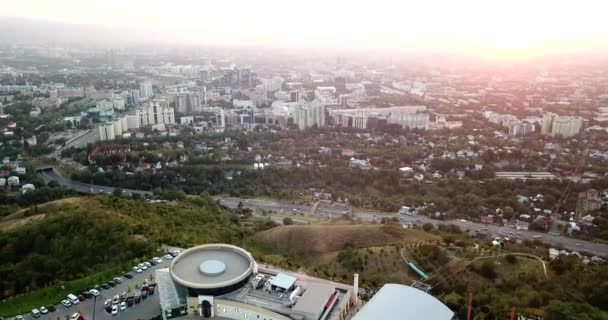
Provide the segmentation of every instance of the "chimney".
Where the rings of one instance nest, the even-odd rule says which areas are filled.
[[[358,273],[355,273],[354,275],[353,288],[352,296],[351,298],[353,305],[356,305],[358,301],[358,287],[359,277]]]

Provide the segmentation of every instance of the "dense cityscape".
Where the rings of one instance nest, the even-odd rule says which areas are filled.
[[[608,60],[600,56],[574,55],[501,61],[440,54],[420,56],[395,52],[209,45],[127,44],[108,41],[92,44],[54,40],[23,41],[0,33],[0,319],[199,319],[348,320],[388,319],[471,320],[608,319]],[[49,31],[66,27],[54,22],[44,22]],[[6,31],[17,22],[0,20]]]

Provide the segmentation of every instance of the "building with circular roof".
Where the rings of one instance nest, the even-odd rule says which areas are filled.
[[[250,253],[241,248],[232,245],[224,244],[208,244],[194,247],[187,250],[178,255],[172,262],[170,266],[170,276],[177,283],[188,289],[189,295],[193,296],[200,295],[207,295],[216,296],[225,294],[236,290],[246,285],[252,274],[257,272],[257,265]]]

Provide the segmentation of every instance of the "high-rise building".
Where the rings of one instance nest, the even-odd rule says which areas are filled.
[[[152,86],[152,82],[149,80],[145,80],[140,83],[140,88],[139,92],[141,97],[147,99],[151,98],[154,95]]]
[[[300,130],[305,130],[303,129],[309,128],[315,125],[322,128],[325,124],[325,105],[316,100],[312,102],[307,104],[302,104],[294,108],[294,121]]]
[[[526,135],[535,131],[535,127],[534,124],[524,121],[519,121],[511,124],[509,128],[509,135],[512,136],[521,136]]]
[[[569,116],[559,116],[553,120],[551,127],[551,136],[560,136],[564,138],[568,138],[577,135],[581,130],[583,126],[583,119],[579,117]]]
[[[176,112],[183,114],[188,114],[197,113],[202,111],[202,102],[201,95],[197,93],[179,93],[173,96],[173,100],[175,104]]]
[[[340,94],[344,94],[348,92],[347,90],[346,83],[346,78],[342,77],[336,77],[334,83],[336,90],[337,93]]]
[[[101,141],[114,140],[115,136],[114,127],[113,123],[109,122],[111,123],[106,123],[100,124],[98,128],[99,140]]]
[[[541,134],[544,135],[550,134],[552,130],[552,124],[554,120],[557,116],[557,114],[553,113],[545,113],[542,118],[541,121]]]
[[[165,105],[158,101],[152,101],[147,103],[138,110],[137,113],[140,119],[139,124],[140,126],[144,126],[160,124],[175,124],[175,115],[174,108]]]

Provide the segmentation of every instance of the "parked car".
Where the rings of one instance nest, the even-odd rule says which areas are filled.
[[[46,307],[49,312],[54,312],[56,311],[56,307],[53,305],[47,305]]]
[[[123,282],[122,278],[118,277],[116,277],[112,280],[115,280],[113,281],[119,284]]]
[[[136,292],[134,296],[134,300],[135,304],[139,304],[140,302],[141,297],[141,293],[140,292]]]
[[[133,306],[134,302],[134,297],[132,296],[128,296],[126,299],[127,306],[129,307]]]
[[[113,316],[117,316],[118,314],[118,307],[117,305],[113,305],[111,311],[111,315]]]
[[[144,265],[148,268],[149,268],[153,265],[151,263],[146,261],[145,263],[144,261]]]
[[[16,316],[14,320],[24,320],[24,317],[20,315]]]
[[[104,302],[104,307],[107,307],[112,305],[112,299],[106,299]]]
[[[118,303],[120,299],[119,295],[115,295],[112,299],[112,304],[116,304]]]
[[[85,320],[85,319],[82,315],[78,313],[75,313],[70,316],[70,320]]]
[[[111,280],[109,282],[108,280],[108,284],[112,287],[115,287],[117,284],[115,281]]]
[[[88,291],[83,291],[82,294],[86,299],[89,299],[93,297],[93,295]]]
[[[79,301],[83,301],[87,299],[86,298],[83,294],[79,294],[77,297]]]
[[[39,308],[40,313],[44,315],[44,314],[48,314],[49,312],[46,307],[43,306]]]
[[[163,256],[163,258],[169,260],[173,259],[173,256],[171,254],[167,254]]]
[[[121,302],[119,306],[120,310],[121,311],[125,311],[127,309],[127,305],[125,301],[124,301],[122,302]]]
[[[92,289],[88,291],[90,292],[89,293],[93,296],[99,296],[100,292],[96,289]]]
[[[70,301],[70,300],[65,299],[61,301],[61,304],[65,307],[67,308],[73,305],[72,304]]]
[[[76,296],[73,294],[69,294],[68,293],[67,298],[71,303],[72,304],[74,305],[79,303],[80,301],[80,299]]]
[[[32,317],[37,318],[39,318],[41,315],[40,311],[37,309],[32,309],[31,313]]]
[[[107,284],[105,284],[105,283],[100,286],[100,287],[105,290],[107,290],[111,288],[111,286]]]
[[[156,262],[158,264],[162,263],[164,261],[159,257],[153,257],[153,258],[152,260]]]
[[[124,277],[128,279],[132,279],[133,277],[133,275],[129,273],[125,273],[124,276]]]
[[[134,271],[137,273],[141,273],[144,271],[142,269],[138,268]]]
[[[141,294],[141,298],[144,299],[146,299],[148,296],[148,291],[144,291],[142,290]]]

